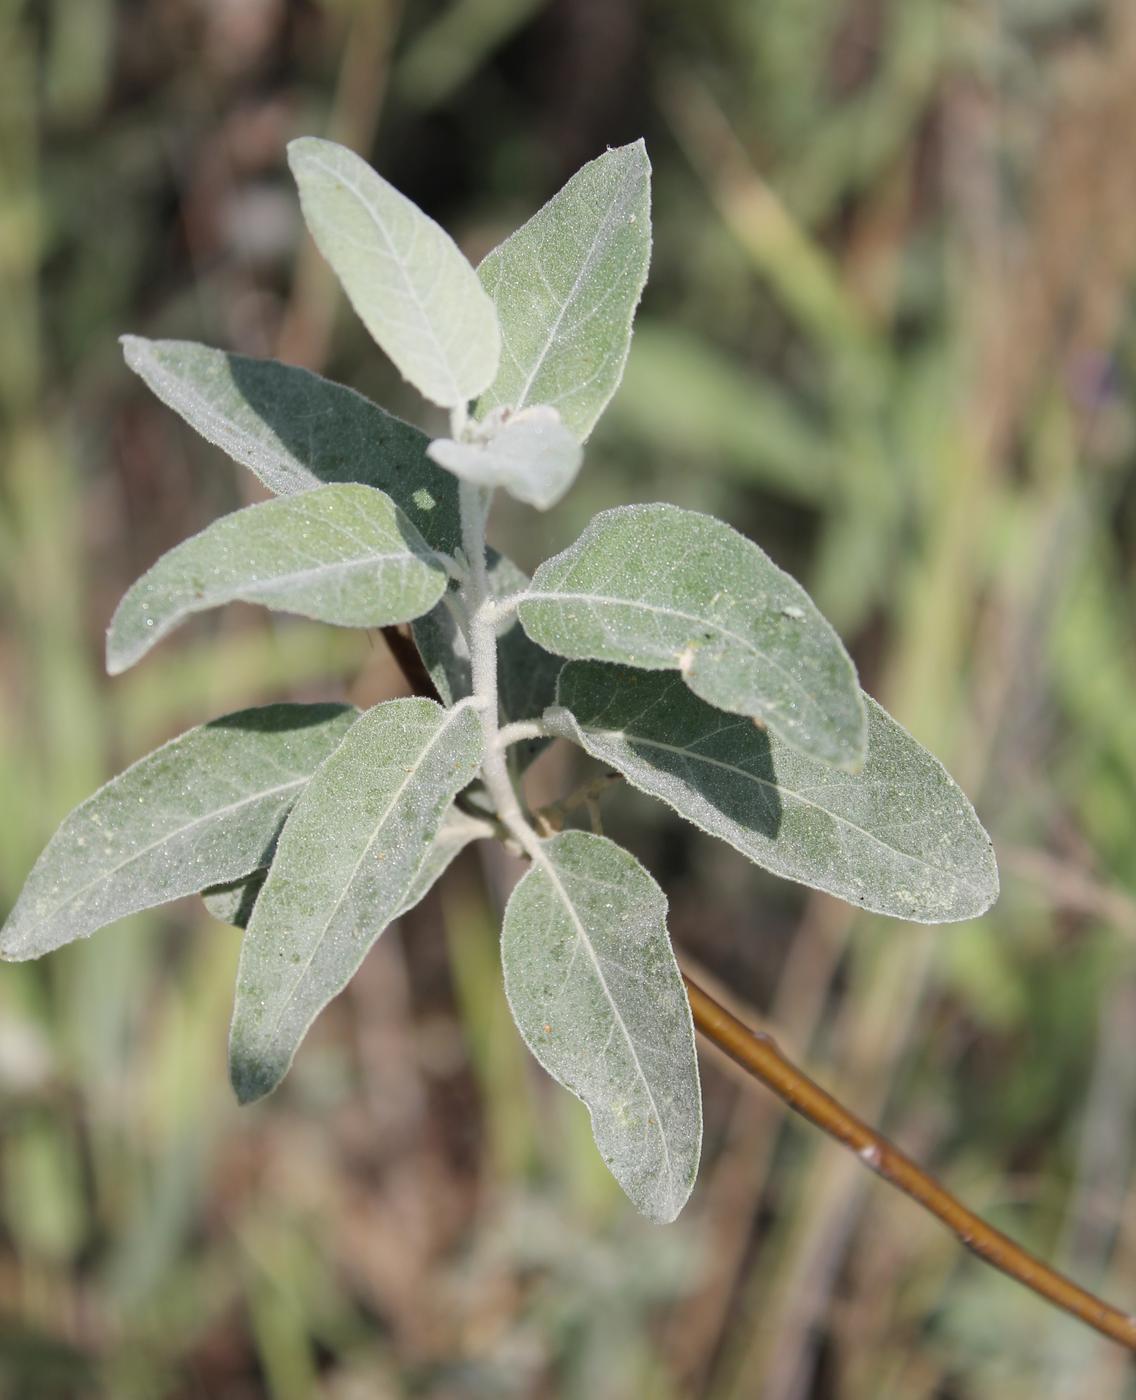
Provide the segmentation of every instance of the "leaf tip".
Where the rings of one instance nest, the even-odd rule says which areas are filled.
[[[112,625],[111,629],[107,632],[105,665],[107,674],[112,677],[118,676],[127,670],[137,658],[119,639]]]
[[[230,1058],[230,1082],[239,1106],[247,1107],[265,1097],[277,1087],[280,1078],[267,1063],[251,1059],[243,1054],[236,1054]]]
[[[989,912],[1000,896],[1000,875],[993,843],[987,834],[987,859],[985,867],[981,873],[985,877],[978,892],[978,904],[975,910],[974,918]]]
[[[606,154],[610,156],[623,157],[642,165],[650,171],[650,161],[647,151],[645,137],[641,136],[634,141],[618,146],[608,147]]]
[[[314,155],[324,146],[331,144],[309,134],[291,139],[286,146],[286,154],[290,166],[294,166],[295,162],[301,160],[307,155]]]
[[[118,337],[118,341],[122,349],[125,362],[133,370],[137,370],[151,344],[146,338],[132,334],[123,334]]]
[[[12,963],[26,961],[36,956],[35,951],[29,950],[26,925],[23,930],[12,926],[16,911],[0,931],[0,961]]]
[[[855,670],[849,661],[855,694],[856,717],[854,724],[846,727],[837,735],[836,750],[830,760],[838,770],[855,777],[863,772],[869,756],[869,736],[867,707],[857,679]]]

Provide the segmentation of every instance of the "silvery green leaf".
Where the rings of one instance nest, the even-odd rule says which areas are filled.
[[[468,815],[455,807],[450,807],[429,849],[427,857],[403,906],[392,918],[398,918],[420,902],[460,852],[473,841],[493,834],[493,826]],[[210,887],[202,892],[202,898],[208,912],[217,920],[243,929],[247,927],[253,907],[268,874],[269,862],[245,879]]]
[[[306,1031],[320,1010],[346,985],[375,939],[407,903],[432,855],[432,847],[452,798],[476,776],[482,756],[482,729],[472,707],[444,710],[429,699],[392,700],[363,714],[345,741],[312,777],[281,832],[269,874],[255,905],[242,946],[230,1043],[230,1073],[239,1101],[248,1103],[271,1091],[285,1074]]]
[[[368,486],[334,485],[254,505],[224,517],[164,555],[126,594],[112,618],[107,639],[108,672],[121,673],[190,615],[239,599],[342,626],[371,627],[409,620],[428,611],[445,591],[447,572],[414,527],[385,494]]]
[[[501,327],[502,353],[498,375],[477,406],[479,414],[504,405],[519,408],[538,403],[553,405],[576,437],[584,441],[618,386],[628,353],[632,321],[646,278],[650,254],[650,166],[643,141],[609,151],[586,165],[527,223],[485,258],[477,272],[495,304]]]
[[[287,813],[317,767],[336,748],[358,715],[354,706],[281,704],[234,713],[189,731],[132,765],[73,811],[60,826],[33,869],[0,935],[0,955],[13,961],[34,958],[131,914],[198,891],[207,885],[240,879],[261,865]]]
[[[499,366],[500,340],[496,311],[468,262],[449,235],[354,153],[333,142],[307,137],[289,143],[288,160],[300,192],[303,215],[317,247],[331,266],[367,329],[407,380],[427,398],[446,408],[469,402],[492,382]]]
[[[337,482],[356,482],[383,490],[394,500],[433,547],[451,554],[461,540],[456,482],[426,458],[427,436],[350,389],[301,368],[228,353],[191,342],[150,340],[125,335],[122,340],[126,361],[160,399],[212,443],[251,470],[274,494],[285,495]]]
[[[571,547],[541,565],[518,608],[522,623],[532,639],[551,651],[570,658],[617,661],[648,670],[677,669],[692,691],[717,708],[750,716],[809,756],[854,772],[865,761],[866,717],[854,667],[836,634],[801,587],[753,543],[713,517],[662,504],[619,508],[600,513]]]
[[[499,712],[501,723],[538,718],[555,699],[556,679],[564,661],[532,642],[512,612],[497,627]],[[451,591],[427,614],[412,623],[415,643],[439,694],[448,705],[471,692],[470,660],[467,643],[456,616],[458,605]],[[529,585],[529,577],[507,558],[491,549],[486,554],[491,592],[495,598],[511,597]],[[511,750],[523,767],[548,745],[545,739],[525,740]]]
[[[674,1220],[688,1198],[696,1176],[701,1144],[701,1099],[690,1007],[666,931],[666,897],[632,855],[603,837],[571,830],[541,843],[532,866],[511,895],[504,917],[502,952],[506,991],[513,1016],[528,1046],[545,1069],[587,1104],[597,1144],[611,1171],[637,1208],[657,1222]]]
[[[682,816],[776,874],[828,892],[874,912],[927,923],[966,919],[982,913],[998,895],[998,875],[991,844],[969,801],[936,759],[868,697],[869,736],[867,765],[853,776],[811,759],[744,719],[715,710],[690,692],[677,677],[591,662],[570,662],[560,674],[557,704],[544,715],[549,727],[624,775],[634,786],[668,803]]]
[[[488,434],[484,441],[470,442],[439,439],[432,442],[426,452],[433,460],[459,478],[481,486],[503,488],[515,498],[544,511],[561,500],[577,475],[583,458],[582,446],[560,420],[556,410],[542,404],[520,411]]]

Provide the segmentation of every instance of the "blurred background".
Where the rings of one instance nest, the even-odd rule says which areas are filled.
[[[654,166],[655,256],[625,383],[590,444],[585,475],[553,520],[502,507],[494,539],[529,569],[607,505],[662,498],[723,515],[803,580],[853,648],[866,686],[949,765],[993,833],[1004,877],[1000,904],[978,924],[925,929],[871,917],[767,876],[634,793],[605,797],[607,831],[637,851],[667,890],[677,948],[728,1005],[772,1025],[786,1050],[1002,1228],[1122,1305],[1136,1301],[1136,887],[1136,316],[1136,6],[1129,0],[765,0],[0,0],[0,914],[64,812],[125,763],[192,723],[274,697],[383,699],[403,684],[380,639],[232,608],[183,632],[113,684],[102,674],[102,633],[119,595],[162,551],[257,494],[255,483],[152,399],[121,363],[119,333],[181,336],[325,370],[429,427],[429,417],[369,342],[303,235],[282,149],[302,132],[346,141],[452,231],[475,262],[603,147],[645,136]],[[39,964],[0,968],[0,1395],[7,1398],[706,1397],[722,1400],[1132,1396],[1136,1380],[1126,1356],[971,1258],[940,1228],[704,1048],[706,1149],[696,1194],[673,1228],[638,1220],[600,1164],[582,1107],[542,1076],[508,1022],[496,950],[499,905],[512,876],[473,849],[425,903],[381,940],[348,991],[322,1016],[280,1093],[239,1113],[225,1081],[225,1038],[238,936],[190,901],[120,925]],[[554,749],[532,770],[530,792],[547,801],[587,773]]]

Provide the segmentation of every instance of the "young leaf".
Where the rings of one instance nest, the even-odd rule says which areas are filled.
[[[553,405],[578,439],[585,440],[620,382],[629,347],[632,321],[646,278],[650,254],[650,166],[643,141],[609,151],[583,167],[544,207],[482,262],[477,272],[498,309],[503,351],[498,375],[477,406],[479,415],[501,406]]]
[[[868,697],[868,758],[863,771],[852,777],[809,758],[745,720],[718,711],[691,693],[675,676],[595,663],[569,662],[560,674],[557,705],[545,712],[548,726],[623,774],[634,786],[668,803],[685,818],[774,873],[830,893],[872,911],[904,919],[932,923],[971,918],[987,909],[998,894],[998,875],[991,845],[968,800],[935,758]]]
[[[482,486],[501,487],[517,499],[544,511],[558,502],[570,487],[582,463],[583,453],[579,442],[561,421],[557,411],[542,404],[519,412],[490,434],[484,442],[460,442],[449,439],[434,440],[426,451],[432,460],[460,478]]]
[[[129,667],[188,616],[238,599],[344,626],[370,627],[408,620],[429,611],[446,589],[446,571],[417,531],[384,493],[361,485],[330,485],[297,495],[257,504],[224,517],[164,555],[126,594],[112,618],[107,638],[107,666],[112,676]]]
[[[428,699],[400,699],[376,706],[359,719],[344,743],[314,775],[282,831],[268,876],[254,908],[242,947],[230,1041],[230,1073],[239,1100],[246,1104],[270,1092],[285,1074],[306,1031],[320,1010],[346,985],[375,939],[406,904],[432,854],[432,847],[452,798],[475,777],[482,757],[482,729],[472,707],[444,710]]]
[[[717,708],[752,717],[807,755],[853,772],[863,765],[867,722],[855,670],[837,635],[800,586],[754,544],[715,518],[663,504],[617,508],[598,514],[573,546],[541,565],[519,607],[521,622],[535,642],[567,658],[618,661],[646,670],[678,669],[690,690]]]
[[[286,814],[319,764],[333,752],[358,715],[354,706],[281,704],[234,713],[187,732],[134,764],[75,809],[58,829],[36,864],[0,935],[0,956],[12,960],[32,959],[130,914],[198,891],[208,885],[242,878],[261,865]]]
[[[474,840],[493,835],[492,825],[463,813],[458,807],[450,807],[431,845],[426,859],[403,905],[392,918],[392,922],[407,912],[421,901],[461,851]],[[222,885],[216,885],[202,891],[202,898],[208,912],[217,920],[243,929],[247,927],[253,907],[268,874],[271,861],[245,879]]]
[[[149,340],[125,335],[122,340],[126,362],[163,402],[212,443],[251,470],[273,494],[285,495],[339,482],[354,482],[385,490],[434,548],[451,554],[461,540],[456,482],[426,457],[427,436],[350,389],[308,371],[276,362],[231,354],[191,342]]]
[[[556,677],[565,662],[531,641],[513,613],[499,625],[497,638],[498,654],[498,698],[501,723],[539,718],[556,697]],[[470,693],[472,686],[468,645],[455,615],[456,603],[447,595],[427,614],[411,623],[416,646],[439,694],[448,705]],[[528,576],[504,556],[491,549],[487,552],[490,589],[495,599],[508,597],[524,590],[529,584]],[[547,746],[548,740],[536,739],[517,745],[511,752],[518,756],[522,768]]]
[[[497,315],[472,268],[448,234],[351,151],[333,142],[307,137],[290,142],[287,156],[299,189],[304,218],[319,250],[333,269],[369,332],[407,380],[427,398],[446,408],[469,402],[493,381],[501,352]]]
[[[586,1103],[590,1113],[596,1142],[608,1166],[639,1211],[659,1222],[673,1221],[688,1198],[696,1175],[701,1145],[701,1102],[691,1011],[666,930],[666,897],[633,856],[603,837],[570,830],[540,844],[540,854],[511,895],[504,918],[502,953],[506,991],[513,1016],[528,1046],[545,1069]]]

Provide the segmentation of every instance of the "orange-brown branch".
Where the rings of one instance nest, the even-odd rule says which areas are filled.
[[[1054,1270],[972,1212],[908,1156],[848,1110],[786,1058],[770,1035],[749,1029],[684,973],[695,1025],[706,1038],[810,1122],[853,1151],[881,1177],[911,1197],[942,1222],[976,1255],[1079,1320],[1131,1350],[1136,1352],[1136,1319],[1093,1295]]]

